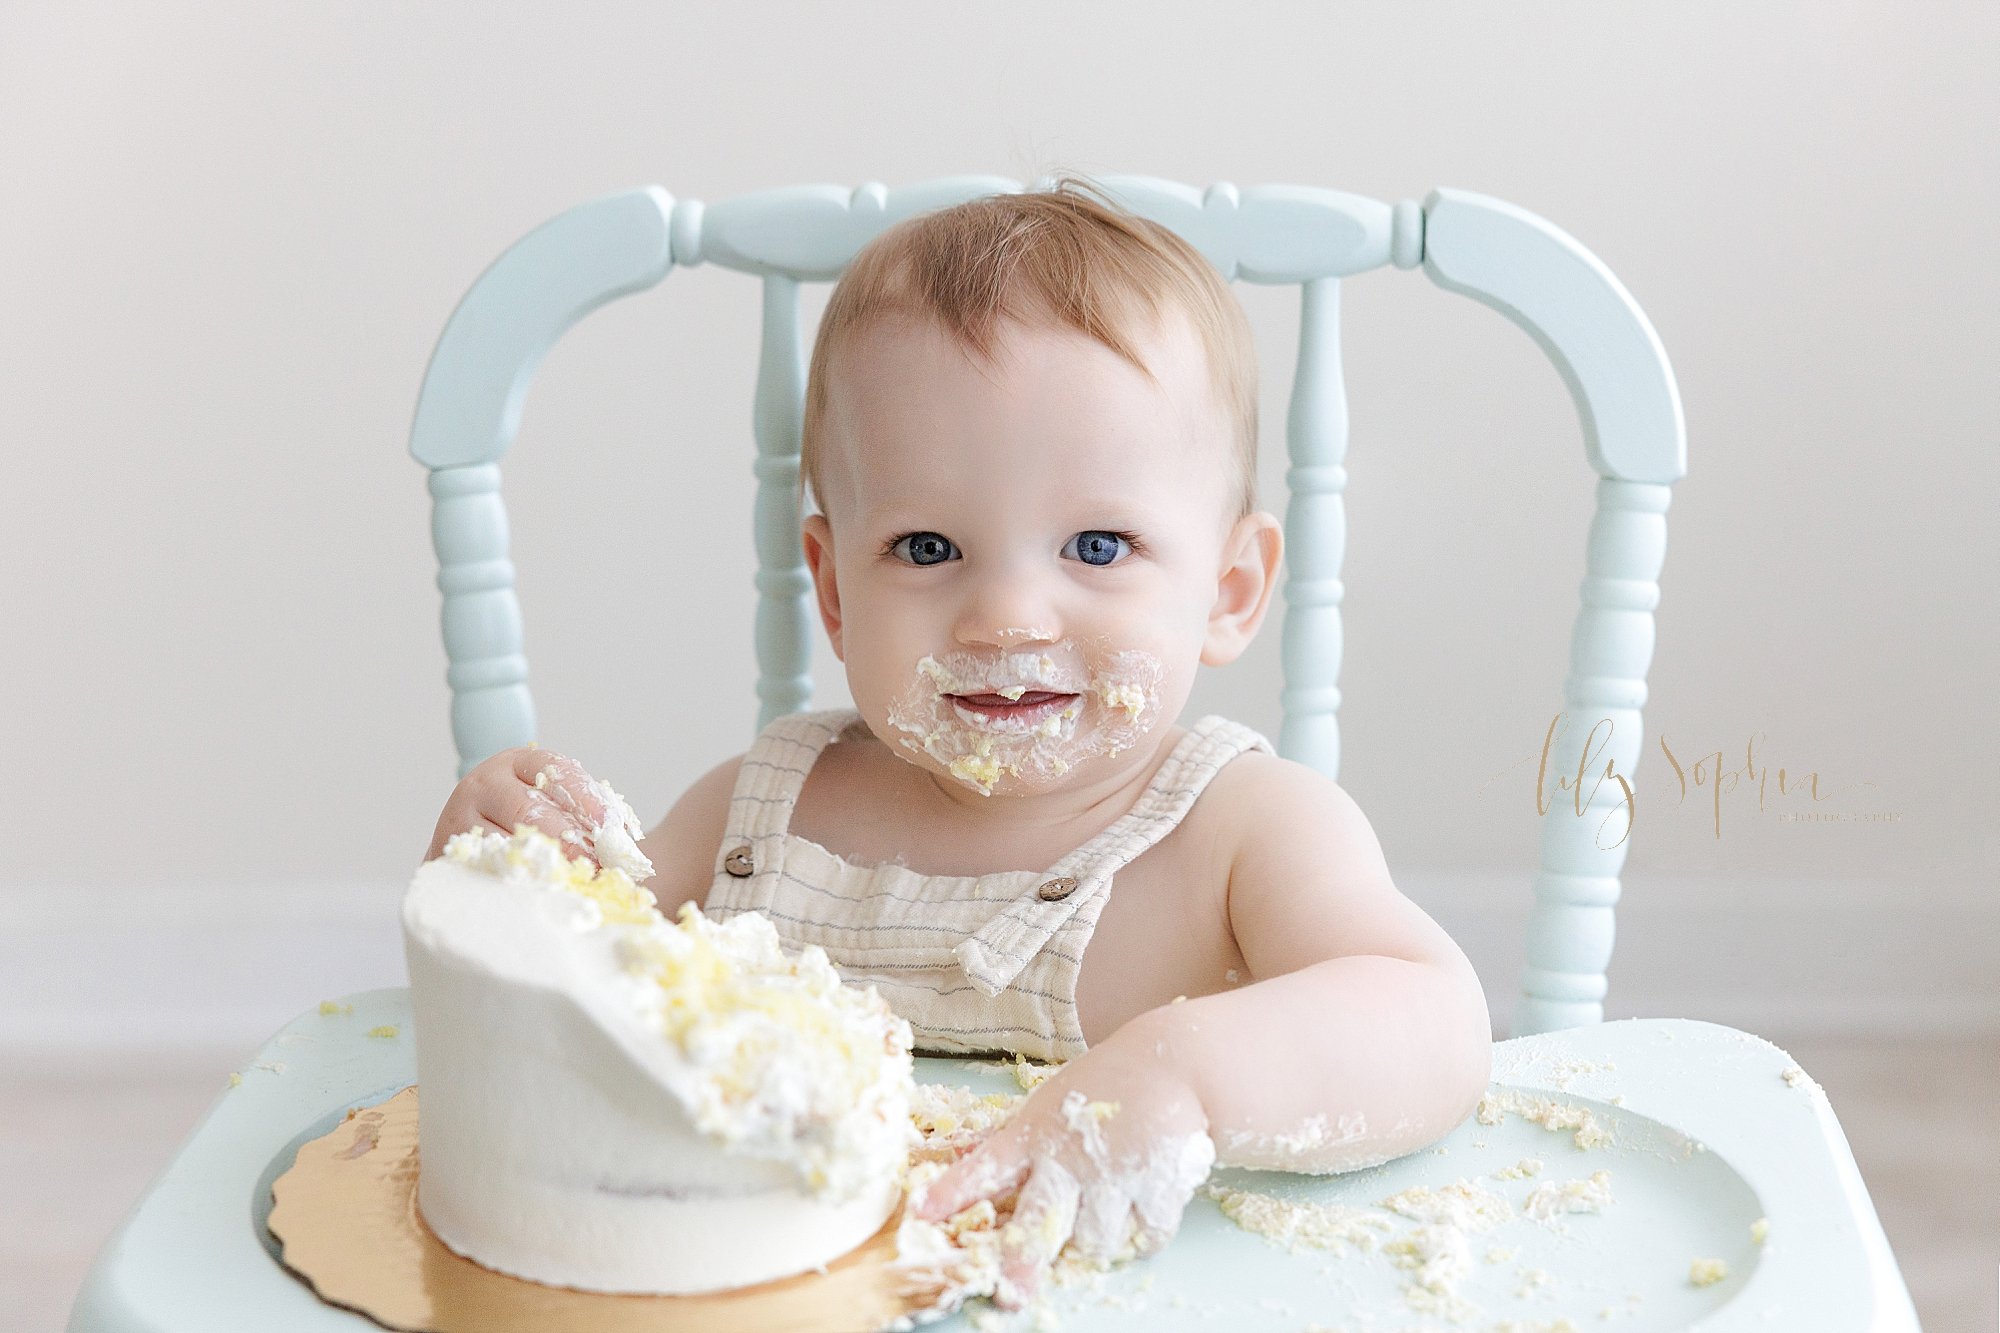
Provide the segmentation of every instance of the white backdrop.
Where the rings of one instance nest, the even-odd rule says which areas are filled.
[[[1691,473],[1675,490],[1627,894],[1703,946],[1689,912],[1745,911],[1773,922],[1729,968],[1769,974],[1802,909],[1858,912],[1856,932],[1809,947],[1812,977],[1895,921],[1916,932],[1883,986],[1914,963],[1940,998],[1992,1005],[1990,968],[1936,963],[1995,918],[1996,542],[1994,160],[2000,13],[1991,6],[1470,4],[928,4],[414,5],[10,5],[0,10],[0,597],[9,856],[0,872],[0,1004],[17,1036],[66,995],[95,1004],[103,986],[217,998],[395,977],[389,912],[454,781],[422,470],[405,453],[411,406],[432,339],[475,274],[516,237],[574,202],[649,182],[706,201],[775,185],[1058,170],[1324,185],[1393,201],[1446,184],[1501,196],[1570,230],[1634,292],[1672,356],[1687,412]],[[1346,284],[1351,417],[1343,774],[1409,889],[1475,882],[1466,903],[1515,913],[1535,858],[1535,757],[1559,702],[1593,483],[1568,395],[1541,353],[1510,323],[1412,273],[1385,270]],[[542,742],[578,756],[655,821],[694,775],[744,746],[753,727],[749,431],[758,299],[750,278],[701,267],[588,319],[547,359],[505,471]],[[1264,503],[1280,511],[1295,294],[1240,286],[1264,352]],[[1192,704],[1277,732],[1276,616],[1245,660],[1204,680]],[[1679,793],[1659,737],[1680,755],[1769,765],[1769,789]],[[1776,796],[1777,769],[1818,772],[1822,802]],[[847,701],[836,662],[821,654],[819,706]],[[196,979],[177,941],[231,963]],[[1886,818],[1803,824],[1780,816],[1804,809]],[[1505,958],[1500,925],[1475,958]]]

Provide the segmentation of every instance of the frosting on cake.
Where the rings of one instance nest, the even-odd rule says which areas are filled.
[[[868,1238],[896,1207],[913,1141],[911,1031],[873,990],[845,986],[818,947],[788,955],[767,918],[752,912],[713,922],[690,902],[671,923],[611,856],[601,871],[526,824],[509,836],[482,829],[459,834],[415,875],[402,907],[421,1087],[419,1210],[448,1247],[492,1269],[546,1283],[603,1291],[687,1293],[747,1285],[820,1266]]]

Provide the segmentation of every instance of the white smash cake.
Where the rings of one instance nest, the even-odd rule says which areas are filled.
[[[606,1292],[693,1293],[753,1284],[821,1266],[866,1240],[896,1208],[913,1142],[911,1030],[871,989],[846,988],[819,948],[788,957],[767,918],[753,913],[711,922],[691,903],[670,923],[623,869],[619,836],[599,840],[607,869],[567,858],[556,841],[524,824],[510,838],[488,829],[459,834],[417,872],[402,906],[421,1096],[418,1203],[425,1222],[450,1249],[489,1268],[542,1283]]]

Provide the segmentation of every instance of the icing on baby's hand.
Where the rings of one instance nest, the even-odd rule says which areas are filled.
[[[529,749],[515,770],[532,786],[526,800],[530,820],[559,838],[566,856],[586,858],[603,867],[621,869],[637,883],[652,877],[654,867],[637,845],[645,832],[630,804],[606,784],[594,778],[574,760],[550,751]]]
[[[1199,1101],[1183,1081],[1165,1069],[1137,1064],[1102,1047],[1075,1060],[1039,1087],[1001,1129],[932,1182],[910,1205],[918,1217],[941,1222],[985,1198],[999,1200],[1018,1191],[1011,1219],[1001,1230],[1001,1271],[995,1302],[1015,1310],[1031,1299],[1066,1242],[1097,1263],[1154,1253],[1174,1235],[1188,1201],[1207,1175],[1216,1155]]]

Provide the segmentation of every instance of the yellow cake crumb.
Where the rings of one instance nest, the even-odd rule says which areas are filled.
[[[923,1140],[916,1150],[920,1158],[948,1162],[998,1128],[1023,1100],[1018,1095],[999,1093],[979,1095],[955,1084],[926,1084],[915,1087],[910,1106],[910,1115]]]
[[[993,1230],[997,1223],[997,1213],[991,1198],[979,1200],[972,1205],[951,1216],[942,1225],[945,1234],[955,1240],[960,1239],[967,1231]]]
[[[353,1011],[353,1004],[344,1005],[334,1000],[322,1000],[318,1006],[319,1012],[322,1016],[351,1015]]]
[[[1549,1130],[1574,1130],[1574,1141],[1579,1148],[1588,1149],[1611,1145],[1613,1136],[1589,1108],[1543,1096],[1535,1096],[1512,1089],[1492,1089],[1480,1099],[1475,1114],[1480,1124],[1499,1125],[1508,1110]]]
[[[1381,1206],[1423,1223],[1484,1230],[1509,1220],[1512,1210],[1505,1199],[1464,1178],[1452,1184],[1440,1187],[1413,1186],[1380,1201]]]
[[[1420,1312],[1438,1314],[1458,1323],[1477,1311],[1477,1307],[1458,1294],[1457,1286],[1471,1266],[1463,1228],[1453,1225],[1422,1224],[1383,1246],[1383,1252],[1393,1265],[1412,1273],[1403,1293],[1406,1305]]]
[[[1759,1245],[1765,1244],[1769,1231],[1769,1223],[1767,1218],[1761,1217],[1752,1222],[1750,1232],[1753,1242]]]
[[[1331,1249],[1345,1245],[1364,1251],[1377,1250],[1382,1233],[1393,1230],[1393,1222],[1376,1212],[1335,1204],[1283,1199],[1270,1194],[1209,1184],[1201,1192],[1216,1202],[1225,1216],[1241,1227],[1294,1250],[1304,1247]]]
[[[1019,1087],[1025,1090],[1031,1090],[1062,1069],[1062,1062],[1055,1062],[1044,1065],[1038,1065],[1030,1062],[1019,1052],[1015,1052],[1015,1061],[1012,1072]]]
[[[478,829],[454,835],[444,846],[444,857],[472,869],[502,877],[521,875],[594,903],[604,920],[627,925],[644,925],[658,918],[655,896],[618,867],[599,867],[585,856],[571,857],[562,845],[532,825],[521,824],[504,838]]]
[[[385,1024],[370,1029],[367,1035],[372,1038],[394,1039],[399,1035],[399,1026],[390,1024]]]
[[[1072,1222],[1057,1209],[1047,1209],[1035,1216],[1032,1224],[1018,1220],[1010,1220],[999,1229],[1003,1244],[1010,1249],[1031,1246],[1038,1252],[1046,1253],[1065,1240]]]
[[[1145,705],[1145,695],[1139,687],[1129,684],[1101,686],[1098,691],[1106,707],[1123,711],[1129,720],[1136,720]]]
[[[990,736],[980,735],[974,741],[974,753],[957,756],[949,763],[949,770],[954,777],[967,781],[984,790],[990,790],[1001,774],[1000,761],[991,755],[992,740]]]
[[[243,1082],[243,1075],[239,1072],[232,1072],[229,1077],[229,1082],[231,1087],[240,1086]]]
[[[1782,1071],[1781,1076],[1788,1086],[1801,1089],[1809,1094],[1819,1094],[1823,1096],[1823,1091],[1818,1083],[1799,1066],[1791,1065]]]
[[[1562,1061],[1550,1074],[1550,1080],[1559,1088],[1567,1090],[1568,1084],[1580,1075],[1612,1069],[1613,1065],[1573,1058]]]
[[[1689,1280],[1694,1286],[1705,1287],[1721,1281],[1729,1274],[1727,1264],[1719,1258],[1696,1258],[1690,1263]]]
[[[1544,1221],[1550,1220],[1563,1213],[1599,1212],[1612,1201],[1610,1172],[1599,1169],[1588,1178],[1546,1182],[1531,1192],[1523,1202],[1522,1211],[1525,1216]]]

